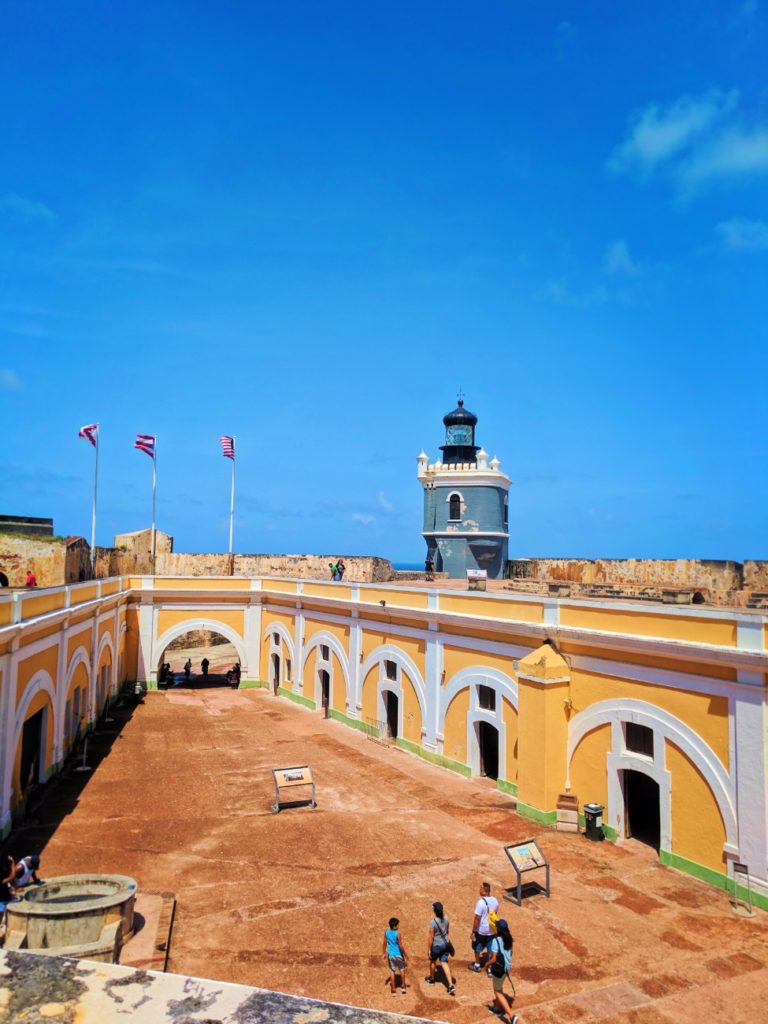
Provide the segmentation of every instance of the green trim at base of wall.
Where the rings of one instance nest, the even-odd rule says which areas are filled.
[[[664,865],[684,872],[724,891],[734,896],[734,880],[723,873],[689,860],[666,850],[659,850],[659,861]],[[768,910],[768,897],[753,891],[751,896],[752,904],[760,909]],[[735,893],[740,899],[747,900],[748,892],[746,887],[739,884],[735,888]]]
[[[363,732],[368,735],[378,736],[378,729],[358,719],[355,719],[333,708],[329,708],[329,718],[340,722],[348,726]]]
[[[304,696],[282,687],[278,687],[278,694],[287,698],[301,705],[313,710],[317,707],[316,702]]]
[[[555,824],[557,816],[556,810],[550,811],[544,811],[518,801],[517,806],[517,812],[522,815],[539,824],[548,825]]]
[[[517,784],[501,779],[497,779],[496,783],[499,790],[510,795],[517,796],[518,788]]]
[[[269,688],[269,683],[265,681],[257,679],[258,680],[245,680],[241,679],[237,689],[264,688]]]
[[[449,769],[466,777],[471,777],[471,770],[469,766],[445,757],[427,750],[417,744],[402,737],[398,737],[395,742],[396,746],[409,752],[413,753],[432,764]]]
[[[618,831],[610,826],[604,824],[603,829],[606,839],[612,842],[616,842],[618,839]]]

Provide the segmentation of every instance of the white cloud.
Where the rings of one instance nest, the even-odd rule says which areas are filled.
[[[0,198],[0,213],[4,214],[7,219],[26,224],[46,224],[50,225],[56,222],[57,216],[49,207],[40,202],[26,199],[15,193],[7,193]]]
[[[23,385],[21,380],[13,369],[0,367],[0,390],[17,391],[23,390]]]
[[[604,269],[608,274],[635,277],[640,274],[640,268],[631,255],[628,244],[624,239],[617,239],[608,245],[604,257]]]
[[[386,512],[390,512],[394,511],[395,506],[386,496],[381,490],[378,495],[378,502],[380,507]]]
[[[731,178],[748,176],[768,172],[768,127],[761,127],[750,130],[734,128],[713,139],[707,144],[696,148],[678,170],[677,178],[685,191],[697,191],[709,184]]]
[[[352,513],[352,520],[367,526],[372,524],[377,519],[374,515],[357,512]]]
[[[670,104],[664,105],[654,103],[630,115],[628,136],[613,152],[608,161],[608,168],[615,173],[650,173],[659,165],[682,153],[700,136],[733,110],[738,102],[738,92],[734,90],[727,93],[713,90],[699,97],[683,96]]]
[[[733,218],[717,225],[716,229],[721,238],[724,248],[729,251],[752,252],[768,250],[768,222],[756,220],[749,220],[741,218]]]

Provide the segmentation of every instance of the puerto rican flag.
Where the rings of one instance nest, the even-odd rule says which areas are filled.
[[[154,459],[155,457],[155,452],[156,436],[154,435],[137,434],[134,447]]]
[[[99,424],[90,424],[84,426],[79,430],[78,437],[86,439],[95,447],[97,447]]]
[[[225,435],[220,437],[220,441],[222,449],[222,453],[224,457],[234,460],[235,458],[235,439],[231,436]]]

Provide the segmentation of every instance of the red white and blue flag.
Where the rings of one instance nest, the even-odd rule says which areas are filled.
[[[220,441],[222,449],[223,456],[235,460],[235,442],[234,437],[226,435],[220,437]]]
[[[155,450],[156,436],[152,435],[137,434],[134,447],[155,459]]]
[[[90,424],[84,426],[79,430],[78,437],[87,439],[95,448],[97,445],[97,439],[99,424]]]

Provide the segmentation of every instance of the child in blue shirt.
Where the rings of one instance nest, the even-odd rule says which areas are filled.
[[[401,993],[406,995],[406,982],[407,954],[398,930],[399,920],[393,917],[389,919],[389,928],[385,931],[382,951],[387,961],[390,973],[390,985],[392,997],[396,995],[396,979],[399,974],[401,981]]]

